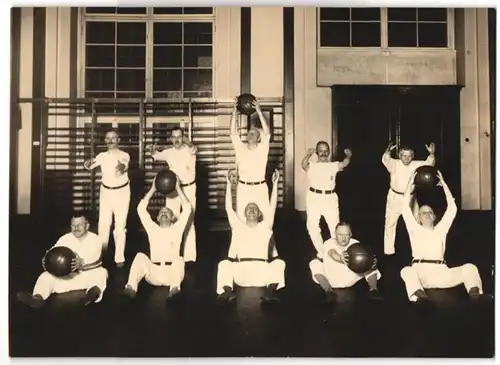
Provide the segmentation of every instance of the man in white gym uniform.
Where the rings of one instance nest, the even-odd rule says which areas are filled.
[[[233,288],[234,284],[243,287],[266,287],[266,292],[261,298],[264,303],[271,303],[279,301],[276,292],[285,286],[285,262],[279,258],[275,244],[270,247],[270,240],[273,233],[273,228],[277,199],[277,186],[280,173],[276,170],[272,177],[273,187],[270,204],[264,212],[254,203],[248,203],[245,209],[245,220],[241,219],[234,211],[232,205],[231,182],[230,172],[228,171],[226,193],[226,210],[232,231],[232,238],[228,254],[228,258],[220,262],[218,266],[216,291],[220,299],[231,302],[236,298]]]
[[[98,231],[105,248],[107,248],[109,241],[110,229],[114,215],[114,229],[115,255],[114,259],[116,264],[119,268],[124,266],[125,262],[126,228],[130,202],[130,183],[128,173],[130,158],[129,154],[119,148],[120,139],[116,130],[109,130],[105,136],[105,141],[108,151],[99,153],[95,158],[85,161],[84,166],[87,170],[91,170],[97,167],[101,167],[102,177],[99,202],[99,216]]]
[[[245,211],[248,203],[255,203],[260,210],[266,210],[269,205],[269,193],[266,181],[266,171],[270,146],[271,133],[268,122],[262,112],[259,102],[255,99],[253,104],[259,117],[260,122],[262,126],[262,131],[252,126],[248,131],[246,144],[240,138],[236,121],[237,117],[237,101],[235,101],[230,125],[230,135],[235,153],[239,179],[237,187],[237,213],[241,219],[245,219]]]
[[[179,177],[176,183],[176,189],[181,203],[182,211],[177,221],[172,209],[165,207],[161,208],[155,223],[147,210],[149,202],[156,190],[154,180],[151,188],[139,204],[137,210],[141,221],[147,233],[150,247],[150,258],[143,253],[138,253],[131,266],[129,278],[123,293],[133,299],[137,292],[139,283],[144,279],[153,286],[170,286],[167,300],[173,299],[180,292],[185,273],[185,264],[181,252],[182,236],[191,213],[191,205],[180,185]]]
[[[25,304],[33,308],[40,308],[44,306],[47,300],[52,293],[63,293],[81,290],[87,290],[82,300],[84,305],[88,305],[95,302],[97,303],[101,301],[107,285],[108,271],[102,267],[101,257],[103,244],[99,236],[94,233],[89,231],[89,223],[85,215],[81,213],[74,213],[71,219],[71,231],[61,236],[53,247],[68,247],[76,254],[76,258],[71,262],[72,273],[63,278],[56,277],[46,271],[41,274],[37,280],[32,294],[25,292],[18,293],[17,298]],[[45,256],[42,260],[42,266],[45,271]]]
[[[409,233],[413,259],[411,265],[404,267],[401,271],[401,277],[405,283],[408,297],[411,302],[424,303],[429,303],[429,299],[425,291],[426,288],[449,288],[464,284],[471,299],[477,299],[483,296],[482,281],[476,266],[470,263],[452,268],[448,267],[444,259],[446,248],[446,239],[457,213],[457,207],[454,198],[441,173],[438,172],[439,181],[438,185],[442,187],[447,200],[447,208],[441,220],[436,225],[436,217],[432,207],[423,204],[419,209],[417,216],[414,215],[410,206],[412,193],[415,187],[414,180],[417,172],[413,172],[410,176],[403,198],[402,207],[402,215]]]
[[[367,282],[369,287],[369,297],[376,299],[381,299],[378,289],[378,281],[381,277],[381,274],[377,268],[376,258],[371,270],[363,274],[358,274],[354,272],[348,267],[349,259],[347,249],[354,244],[359,243],[359,241],[352,238],[352,233],[350,225],[344,222],[339,222],[334,232],[334,236],[325,242],[322,248],[323,249],[322,258],[315,258],[310,263],[310,268],[314,282],[320,285],[326,294],[327,302],[333,302],[335,298],[333,288],[349,288],[353,286],[360,280],[364,278]]]
[[[319,141],[314,149],[309,149],[301,164],[303,171],[307,173],[310,186],[306,196],[307,229],[312,242],[318,253],[318,258],[323,258],[323,240],[321,232],[320,223],[321,216],[324,217],[332,236],[340,219],[339,216],[339,205],[338,196],[335,190],[337,173],[343,171],[350,163],[353,152],[349,149],[344,150],[345,157],[343,161],[330,161],[330,148],[327,142],[323,141]],[[317,161],[311,161],[311,157],[315,154],[317,155]]]
[[[407,147],[401,147],[399,154],[399,159],[395,159],[391,158],[391,151],[397,147],[390,143],[382,157],[382,162],[390,174],[390,188],[388,192],[387,198],[385,218],[384,239],[384,253],[387,255],[395,255],[395,243],[397,223],[401,215],[402,204],[402,200],[405,188],[409,178],[414,171],[418,168],[425,165],[431,166],[435,166],[435,147],[434,143],[430,143],[430,145],[426,145],[429,155],[425,161],[417,161],[413,160],[414,156],[414,151]],[[413,209],[415,214],[418,209],[418,203],[413,198]]]
[[[159,161],[165,161],[170,169],[179,177],[182,189],[189,201],[192,209],[192,213],[187,223],[183,256],[186,263],[195,262],[197,258],[196,239],[196,234],[194,221],[194,217],[196,206],[196,194],[197,190],[196,181],[196,160],[197,148],[184,134],[182,128],[176,127],[171,132],[170,140],[173,144],[162,151],[158,151],[155,145],[152,146],[151,153],[154,160]],[[166,198],[165,206],[171,209],[174,213],[177,218],[181,212],[181,201],[179,196]]]

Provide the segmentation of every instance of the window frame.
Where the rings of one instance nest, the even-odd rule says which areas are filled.
[[[146,23],[146,38],[145,43],[146,47],[145,78],[145,97],[149,99],[153,98],[153,51],[154,47],[153,40],[153,27],[155,22],[177,22],[181,23],[190,22],[203,22],[212,23],[212,97],[196,98],[175,98],[171,100],[184,101],[214,101],[216,93],[215,87],[216,85],[215,79],[216,49],[215,35],[216,25],[216,7],[213,7],[213,14],[153,14],[153,7],[147,7],[146,14],[85,14],[85,8],[79,6],[78,11],[78,19],[79,29],[77,40],[78,53],[77,60],[78,64],[77,69],[77,91],[76,93],[78,98],[85,98],[85,77],[86,45],[86,21],[135,22],[141,21]],[[181,90],[182,93],[190,90]],[[184,65],[179,69],[184,70]]]
[[[375,47],[329,46],[321,46],[320,28],[321,24],[320,15],[321,7],[316,7],[316,32],[317,48],[319,49],[359,51],[375,50],[390,51],[432,51],[439,52],[445,50],[455,50],[454,9],[452,8],[447,8],[447,47],[388,47],[388,7],[380,7],[381,15],[380,19],[381,31],[381,47]]]

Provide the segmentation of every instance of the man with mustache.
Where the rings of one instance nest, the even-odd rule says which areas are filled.
[[[386,206],[384,236],[384,253],[387,255],[395,255],[395,243],[397,223],[401,215],[402,202],[405,186],[411,174],[418,168],[425,165],[431,166],[435,166],[435,144],[431,142],[426,148],[430,154],[425,161],[414,161],[414,152],[411,148],[403,146],[400,150],[399,155],[399,159],[395,159],[391,158],[391,151],[396,148],[396,145],[389,144],[382,158],[382,162],[390,174],[390,188],[388,192]],[[413,200],[413,209],[416,215],[418,208],[417,201]]]
[[[255,99],[252,104],[255,108],[262,126],[262,131],[252,126],[247,133],[247,144],[241,140],[239,135],[236,121],[237,117],[237,100],[235,100],[230,125],[230,134],[235,154],[238,171],[239,179],[237,187],[237,213],[241,219],[245,219],[245,211],[248,203],[255,203],[262,210],[266,210],[269,205],[269,193],[266,181],[266,171],[270,146],[271,133],[268,122],[262,112],[259,102]]]
[[[71,219],[71,223],[70,232],[61,236],[53,247],[67,247],[75,253],[76,257],[71,264],[72,272],[67,276],[62,278],[56,277],[46,271],[40,275],[34,287],[33,293],[23,292],[18,293],[17,298],[23,303],[33,308],[40,308],[44,306],[49,296],[53,293],[63,293],[81,290],[87,291],[81,301],[85,305],[100,302],[107,285],[108,272],[102,265],[101,257],[103,244],[99,236],[94,233],[89,231],[89,223],[86,216],[80,212],[76,212]],[[42,260],[42,266],[45,271],[45,256]]]
[[[143,253],[137,254],[131,266],[129,278],[123,293],[130,298],[135,298],[139,283],[144,279],[150,284],[156,286],[170,286],[167,300],[173,299],[180,292],[185,273],[185,264],[181,252],[182,237],[191,213],[191,205],[180,185],[180,179],[177,177],[176,188],[181,204],[182,212],[177,220],[172,210],[166,207],[161,207],[155,223],[151,218],[147,208],[150,200],[156,191],[154,180],[151,188],[139,204],[137,210],[139,216],[148,236],[150,248],[150,258]]]
[[[191,262],[195,262],[197,258],[196,239],[196,233],[194,221],[194,217],[196,206],[196,160],[197,148],[184,134],[183,130],[176,126],[171,132],[170,140],[173,144],[162,151],[158,151],[156,145],[151,146],[151,155],[155,161],[165,161],[168,167],[177,175],[180,180],[180,185],[184,193],[187,197],[190,203],[192,210],[192,214],[187,224],[183,255],[186,263]],[[175,216],[179,216],[181,212],[181,200],[179,196],[166,197],[165,206],[173,211]]]
[[[409,301],[421,304],[430,302],[425,290],[427,288],[452,288],[463,283],[472,301],[484,298],[489,299],[489,296],[483,294],[482,281],[476,266],[470,263],[452,268],[448,267],[444,259],[446,248],[446,239],[457,213],[457,207],[454,198],[441,173],[438,172],[439,181],[438,186],[442,186],[447,202],[447,209],[441,220],[436,225],[436,217],[432,208],[427,205],[420,206],[416,217],[410,206],[412,193],[415,187],[414,182],[416,172],[413,172],[410,177],[402,201],[402,215],[409,233],[413,259],[411,265],[404,267],[401,271],[401,276],[405,284]]]
[[[116,264],[119,268],[124,266],[125,262],[126,228],[130,202],[130,185],[128,173],[130,158],[129,154],[119,148],[120,139],[117,131],[113,129],[107,132],[105,136],[105,142],[107,146],[107,151],[99,153],[95,158],[85,161],[84,165],[85,169],[90,170],[100,166],[102,174],[99,203],[99,216],[98,231],[105,248],[107,248],[109,241],[110,227],[114,215],[114,229],[115,255],[114,259]]]
[[[330,161],[330,148],[327,142],[323,141],[319,141],[314,149],[309,149],[301,164],[303,171],[307,173],[310,186],[306,198],[307,228],[312,242],[318,253],[318,258],[323,258],[323,240],[321,232],[320,223],[321,216],[323,216],[329,228],[331,235],[334,234],[336,227],[339,222],[339,207],[338,196],[335,190],[337,173],[343,171],[350,163],[353,152],[349,149],[344,150],[345,157],[343,161]],[[311,157],[315,154],[317,155],[317,161],[311,161]]]
[[[277,291],[285,286],[285,262],[279,258],[275,244],[270,244],[273,231],[274,220],[277,201],[277,186],[279,178],[279,173],[276,169],[272,177],[273,187],[270,204],[264,212],[254,203],[248,203],[245,208],[245,219],[241,219],[233,209],[232,200],[231,186],[234,181],[229,170],[227,177],[226,198],[226,210],[232,233],[232,238],[228,254],[228,258],[220,262],[218,266],[216,291],[220,300],[230,302],[236,298],[233,288],[234,284],[243,287],[266,287],[265,293],[261,298],[264,303],[271,303],[279,301]]]

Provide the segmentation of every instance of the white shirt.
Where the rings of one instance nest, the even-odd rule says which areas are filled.
[[[325,242],[323,246],[323,253],[322,257],[325,264],[327,264],[330,262],[338,262],[331,258],[328,252],[333,249],[334,250],[340,255],[342,255],[348,248],[354,244],[359,243],[359,241],[355,239],[351,238],[349,242],[346,246],[342,246],[338,244],[335,238],[331,238],[326,241]]]
[[[185,145],[179,149],[172,147],[156,153],[152,155],[153,159],[167,162],[171,170],[179,176],[181,184],[186,184],[195,181],[196,177],[196,148]]]
[[[309,181],[309,187],[320,190],[335,190],[336,184],[336,176],[338,172],[342,170],[341,167],[341,162],[335,161],[337,162],[310,162],[309,167],[307,174]]]
[[[99,153],[95,159],[94,163],[96,167],[99,166],[101,167],[102,177],[102,183],[109,187],[117,187],[125,184],[129,181],[128,170],[124,174],[120,174],[116,169],[119,162],[125,165],[127,169],[130,161],[130,157],[128,153],[121,150],[110,152],[108,151]]]
[[[457,207],[452,197],[447,199],[448,207],[440,222],[433,228],[426,228],[417,222],[413,214],[409,205],[405,202],[403,203],[402,214],[404,220],[408,231],[412,250],[412,255],[414,259],[443,260],[446,248],[446,238],[457,213]]]
[[[186,225],[191,213],[191,207],[188,203],[182,206],[182,212],[175,223],[168,227],[160,227],[157,223],[153,221],[147,210],[147,201],[142,199],[137,208],[139,217],[147,233],[150,247],[150,258],[152,262],[173,262],[181,257],[180,253],[180,249],[182,242],[183,235]]]
[[[271,135],[266,135],[261,132],[261,141],[254,150],[250,150],[247,145],[248,144],[242,142],[239,136],[230,135],[234,147],[236,159],[236,163],[238,167],[239,179],[245,182],[258,182],[265,181],[266,171],[270,146],[270,141]]]
[[[404,193],[411,175],[418,168],[425,165],[432,166],[433,164],[434,158],[430,156],[424,161],[411,161],[409,165],[406,167],[400,159],[387,158],[385,153],[382,159],[384,165],[387,169],[390,174],[390,188],[398,193]]]
[[[102,249],[103,245],[98,235],[92,232],[87,232],[86,236],[81,240],[75,237],[73,233],[70,232],[60,237],[54,246],[55,247],[67,247],[77,254],[82,260],[84,265],[89,264],[95,263],[101,259]]]

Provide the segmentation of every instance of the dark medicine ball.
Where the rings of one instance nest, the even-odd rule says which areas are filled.
[[[421,188],[431,188],[436,186],[439,180],[437,175],[437,171],[436,167],[432,166],[422,166],[416,169],[416,173],[414,181],[416,187]]]
[[[367,246],[360,243],[357,243],[350,246],[347,250],[349,256],[349,260],[348,267],[354,272],[358,274],[363,274],[367,272],[372,269],[375,259],[375,255],[371,249]]]
[[[52,248],[46,253],[45,260],[45,267],[48,272],[53,275],[57,277],[64,277],[72,272],[71,265],[73,259],[76,259],[76,255],[70,248],[62,246]]]
[[[239,112],[245,115],[250,115],[254,113],[255,112],[255,108],[252,104],[254,100],[256,100],[255,96],[252,96],[254,95],[248,93],[244,93],[239,96],[237,100],[237,108]]]
[[[177,179],[175,173],[168,169],[159,172],[156,177],[155,182],[155,186],[157,190],[164,194],[169,194],[175,190]]]

